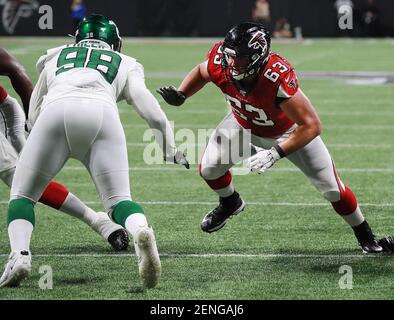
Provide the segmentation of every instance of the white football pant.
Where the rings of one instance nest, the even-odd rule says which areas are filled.
[[[119,202],[125,200],[131,200],[130,193],[128,164],[127,147],[124,133],[116,106],[100,100],[88,98],[65,97],[51,102],[44,106],[28,138],[18,161],[11,190],[11,199],[23,196],[37,203],[47,185],[63,167],[69,158],[74,158],[82,162],[89,172],[99,193],[105,209],[108,210]]]
[[[269,149],[287,138],[296,127],[296,125],[291,128],[283,135],[275,139],[263,138],[253,135],[238,124],[232,113],[229,113],[218,126],[210,138],[202,157],[200,171],[203,178],[207,180],[215,180],[222,176],[232,167],[238,162],[244,160],[250,156],[250,150],[244,152],[244,154],[237,152],[236,148],[240,145],[243,140],[242,135],[249,135],[246,141],[250,140],[253,145],[266,149]],[[330,202],[335,202],[340,200],[340,191],[339,184],[342,184],[336,174],[333,161],[325,145],[320,136],[318,136],[308,144],[299,150],[285,157],[301,170],[320,193]],[[227,148],[229,144],[234,148]]]

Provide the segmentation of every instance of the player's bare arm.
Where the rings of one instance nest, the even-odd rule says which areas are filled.
[[[193,95],[204,87],[207,83],[211,81],[207,68],[207,63],[208,62],[204,61],[191,70],[188,74],[184,79],[178,89],[178,91],[181,91],[187,98]]]
[[[30,97],[33,90],[33,85],[26,71],[22,65],[9,53],[4,49],[0,47],[0,75],[3,75],[9,77],[13,87],[20,97],[22,101],[24,110],[26,115],[28,114]]]
[[[178,89],[172,86],[158,88],[157,92],[162,95],[163,99],[170,105],[178,106],[182,105],[187,98],[193,95],[204,87],[207,83],[211,81],[207,68],[207,63],[208,62],[204,61],[192,69],[186,76],[182,82]]]
[[[280,147],[286,155],[290,154],[306,145],[321,133],[321,125],[320,120],[312,104],[305,94],[304,94],[300,88],[295,95],[281,103],[280,106],[289,119],[295,122],[298,126],[296,130],[290,135],[288,139],[279,144]]]

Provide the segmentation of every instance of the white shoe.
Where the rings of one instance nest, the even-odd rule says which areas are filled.
[[[128,248],[129,240],[127,231],[119,225],[115,223],[110,219],[106,213],[102,212],[97,212],[98,217],[95,222],[91,225],[92,229],[100,235],[107,241],[110,243],[113,248],[117,251],[125,250]]]
[[[143,227],[135,234],[134,240],[135,252],[138,260],[139,274],[142,281],[144,287],[148,288],[152,288],[156,286],[160,277],[161,273],[161,264],[153,230],[151,227]]]
[[[16,252],[13,252],[10,254],[8,263],[5,266],[5,270],[3,274],[0,279],[0,287],[14,287],[19,286],[20,282],[26,278],[31,271],[31,255],[29,251],[20,251]]]

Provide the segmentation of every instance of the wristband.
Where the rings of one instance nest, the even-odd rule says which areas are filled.
[[[278,153],[281,158],[286,157],[286,155],[282,148],[278,145],[275,145],[274,147]]]

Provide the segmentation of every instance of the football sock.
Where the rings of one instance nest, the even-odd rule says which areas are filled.
[[[365,219],[361,224],[353,227],[352,228],[354,232],[357,239],[358,239],[359,243],[362,243],[366,241],[374,239],[374,235],[367,221]]]
[[[22,219],[18,219],[11,222],[8,227],[8,233],[10,241],[11,251],[15,251],[30,250],[30,241],[32,234],[34,228],[31,222]]]
[[[69,191],[62,185],[54,181],[51,181],[48,185],[46,189],[44,191],[39,201],[40,202],[53,208],[59,210],[62,205],[67,197],[69,193]]]
[[[90,226],[97,220],[99,216],[95,211],[84,204],[80,199],[70,192],[69,192],[67,196],[59,210],[72,216],[79,219],[84,222]]]
[[[234,192],[235,191],[234,187],[232,183],[230,183],[227,187],[220,189],[213,190],[221,197],[226,197],[231,196]]]
[[[240,197],[239,193],[235,191],[230,196],[224,197],[220,197],[220,203],[225,207],[231,208],[232,207],[237,204],[237,202]]]
[[[30,241],[34,227],[35,223],[34,202],[28,199],[24,198],[19,198],[10,201],[8,212],[8,232],[10,241],[11,251],[29,250],[30,246]]]
[[[139,213],[136,213],[129,215],[127,219],[126,218],[125,226],[126,230],[134,237],[136,233],[140,228],[147,227],[148,223],[146,218],[144,214]]]
[[[112,213],[112,217],[115,222],[125,227],[128,232],[134,237],[136,231],[140,228],[148,225],[144,212],[143,208],[137,203],[129,200],[124,200],[126,201],[122,201],[115,206]]]
[[[212,180],[210,180],[204,179],[210,188],[214,191],[221,197],[226,197],[231,196],[234,192],[234,187],[232,181],[232,176],[229,170],[224,175],[216,179]]]
[[[0,87],[0,104],[5,100],[8,95],[8,94],[5,89],[1,86]]]
[[[86,223],[90,226],[95,222],[98,217],[95,211],[86,206],[81,200],[71,193],[62,185],[54,181],[50,182],[39,200],[41,202],[53,208],[61,211],[81,220]]]
[[[6,127],[6,136],[7,138],[18,153],[20,153],[26,141],[25,130],[25,121],[26,117],[24,113],[23,109],[19,104],[17,100],[9,96],[7,96],[0,104],[0,112],[4,120]]]
[[[339,201],[331,203],[335,211],[352,227],[359,225],[365,220],[359,207],[358,206],[356,198],[351,189],[346,186],[344,190],[341,190],[340,199]]]
[[[352,227],[358,226],[361,224],[365,221],[364,217],[359,207],[357,207],[357,208],[352,214],[346,215],[342,215],[342,218]]]

